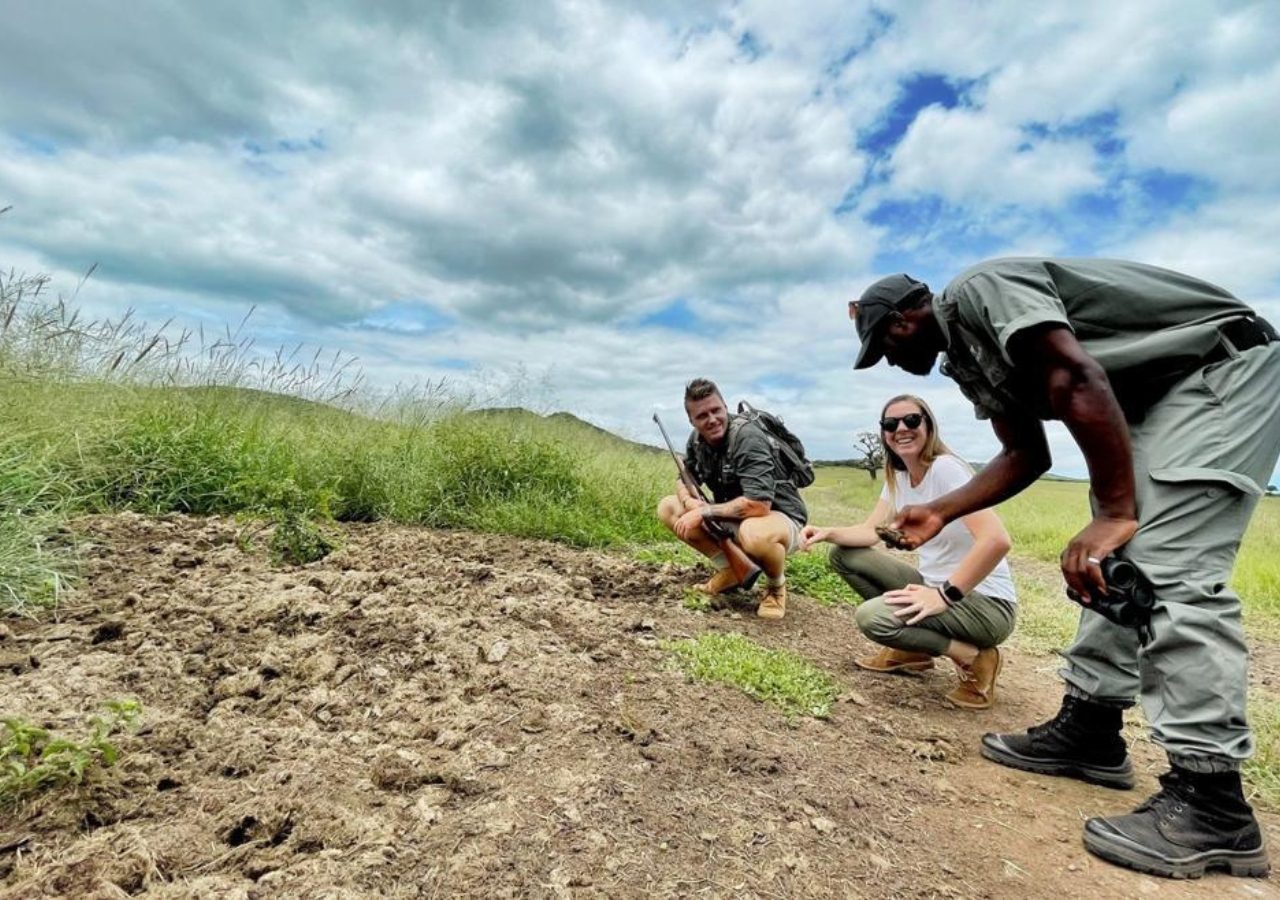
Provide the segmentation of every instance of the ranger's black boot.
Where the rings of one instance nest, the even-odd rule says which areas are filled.
[[[1270,867],[1260,828],[1242,793],[1239,772],[1204,774],[1175,767],[1160,777],[1161,790],[1128,815],[1088,819],[1084,832],[1084,845],[1089,851],[1113,863],[1160,876],[1179,878],[1198,878],[1210,869],[1222,869],[1235,876],[1266,876]]]
[[[1061,709],[1052,721],[1032,727],[1022,734],[984,734],[980,750],[984,757],[1001,764],[1034,773],[1070,777],[1116,789],[1131,789],[1134,784],[1132,768],[1121,732],[1123,722],[1121,708],[1107,706],[1068,694],[1064,697]]]

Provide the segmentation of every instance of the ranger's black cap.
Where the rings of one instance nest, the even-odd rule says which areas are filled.
[[[861,344],[854,368],[861,369],[873,366],[883,357],[883,351],[880,345],[881,328],[889,314],[901,308],[905,301],[929,290],[927,285],[905,274],[896,274],[880,279],[868,287],[857,301],[851,301],[849,305],[849,315],[855,322]]]

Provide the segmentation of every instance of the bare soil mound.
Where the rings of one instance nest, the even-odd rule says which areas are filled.
[[[73,735],[107,698],[137,697],[145,709],[142,729],[119,740],[123,759],[78,788],[45,793],[0,821],[0,897],[65,896],[801,896],[990,897],[1276,895],[1269,881],[1211,876],[1198,884],[1168,882],[1118,870],[1087,855],[1079,841],[1083,817],[1129,809],[1154,787],[1161,754],[1137,739],[1140,790],[1127,794],[1007,770],[981,760],[975,749],[982,731],[1019,729],[1053,714],[1060,696],[1052,659],[1008,653],[997,709],[974,714],[943,703],[954,676],[942,667],[921,677],[874,676],[852,668],[851,657],[868,651],[849,614],[794,597],[786,620],[766,625],[741,612],[698,613],[682,608],[679,599],[698,574],[540,542],[381,525],[347,527],[344,548],[311,567],[283,568],[237,545],[234,521],[119,515],[80,523],[93,548],[84,584],[53,621],[8,620],[0,628],[0,710]],[[662,640],[729,630],[804,654],[838,678],[846,690],[829,720],[787,720],[730,687],[692,683],[671,665]],[[1263,822],[1275,846],[1277,817],[1266,813]]]

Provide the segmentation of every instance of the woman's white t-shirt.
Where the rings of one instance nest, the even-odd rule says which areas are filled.
[[[912,487],[908,472],[895,472],[896,496],[892,501],[895,513],[906,506],[926,504],[964,485],[973,477],[970,468],[956,456],[942,454],[933,461],[919,485]],[[958,519],[947,524],[940,533],[919,548],[917,566],[927,586],[937,587],[950,577],[975,544],[974,537],[962,520]],[[1016,603],[1016,595],[1007,559],[1002,558],[990,574],[973,589],[986,595]],[[881,499],[891,503],[887,486],[882,490]]]

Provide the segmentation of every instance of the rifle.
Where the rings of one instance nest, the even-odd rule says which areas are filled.
[[[703,530],[716,544],[727,560],[729,567],[737,578],[741,587],[750,589],[762,573],[762,569],[750,558],[734,539],[732,531],[722,523],[712,518],[704,517],[702,521]],[[676,465],[681,482],[690,494],[709,503],[700,486],[693,480],[684,463],[677,453],[658,415],[654,413],[653,419],[659,428]]]

